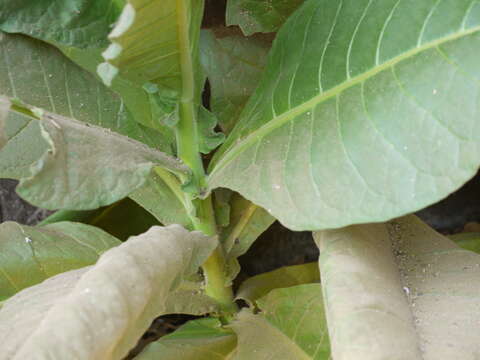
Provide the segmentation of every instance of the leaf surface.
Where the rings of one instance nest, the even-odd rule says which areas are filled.
[[[155,317],[165,313],[168,295],[175,290],[181,280],[195,273],[217,245],[215,238],[209,238],[198,232],[191,233],[178,226],[153,227],[147,233],[131,238],[125,243],[104,253],[94,266],[72,271],[55,276],[36,286],[24,290],[5,302],[0,311],[0,331],[2,342],[2,356],[6,359],[97,359],[112,360],[122,359],[135,344]]]
[[[450,236],[448,237],[453,241],[457,243],[457,245],[464,249],[472,251],[478,253],[480,253],[480,233],[461,233]]]
[[[237,258],[247,252],[250,247],[254,242],[275,220],[272,216],[262,208],[245,199],[235,192],[230,199],[230,218],[229,225],[222,231],[220,239],[225,250],[227,266],[227,279],[232,280],[238,275],[240,268]]]
[[[146,232],[151,226],[160,225],[159,221],[144,209],[129,198],[125,198],[109,206],[103,207],[93,210],[61,210],[57,211],[43,220],[38,225],[44,225],[66,221],[78,222],[94,226],[103,230],[122,241],[127,240],[130,236],[134,236]]]
[[[477,334],[480,328],[479,302],[478,295],[480,287],[480,255],[462,249],[450,240],[437,233],[413,215],[383,224],[354,225],[343,229],[317,232],[314,236],[320,250],[320,266],[333,358],[342,360],[413,359],[431,360],[438,359],[476,359],[480,350]]]
[[[132,115],[121,98],[109,89],[93,76],[70,61],[52,46],[21,35],[15,35],[2,33],[0,44],[0,95],[12,97],[34,106],[87,123],[97,125],[127,136],[163,151],[170,152],[170,144],[162,134],[144,127],[133,120]],[[27,146],[33,140],[23,132],[33,132],[34,124],[28,124],[12,133]],[[39,149],[30,147],[33,155],[38,154]]]
[[[17,112],[34,111],[30,116],[41,116],[36,121],[46,149],[41,155],[29,168],[27,174],[19,174],[20,183],[16,190],[23,198],[33,204],[44,208],[53,209],[61,208],[83,210],[91,209],[110,204],[125,197],[130,193],[143,185],[154,167],[160,165],[173,172],[188,174],[190,170],[178,160],[132,139],[100,127],[83,123],[79,121],[21,105],[12,105]],[[10,155],[22,160],[21,150]],[[12,137],[13,148],[18,146]]]
[[[256,302],[256,300],[266,295],[271,291],[278,288],[286,288],[309,283],[320,282],[320,276],[318,266],[316,262],[298,265],[288,266],[254,276],[244,281],[240,286],[236,294],[236,298],[245,300],[252,304]]]
[[[110,31],[111,24],[115,22],[119,15],[123,4],[123,0],[37,0],[33,1],[25,0],[17,0],[13,1],[3,0],[0,3],[0,29],[7,32],[23,33],[47,41],[63,45],[76,46],[82,48],[106,45],[106,36]]]
[[[109,36],[112,43],[103,54],[106,61],[98,69],[99,74],[107,84],[118,74],[134,83],[142,85],[148,83],[160,85],[162,89],[169,89],[174,97],[182,91],[182,80],[186,69],[192,72],[195,64],[196,53],[200,23],[203,13],[203,1],[183,0],[179,1],[173,0],[127,0],[126,4],[117,23]]]
[[[304,0],[271,0],[267,1],[263,0],[227,0],[226,22],[228,26],[235,25],[239,25],[246,37],[254,33],[261,32],[265,33],[277,31],[292,13],[302,4]]]
[[[19,291],[30,286],[37,284],[48,278],[60,273],[90,265],[96,262],[100,254],[112,247],[119,245],[120,241],[107,233],[95,227],[79,223],[67,222],[61,222],[39,227],[33,227],[11,222],[4,222],[0,226],[0,300],[4,300]]]
[[[165,143],[172,147],[175,142],[174,134],[171,128],[165,124],[166,120],[170,115],[157,105],[155,100],[143,87],[128,80],[120,76],[116,76],[111,85],[111,89],[120,95],[126,107],[130,112],[134,120],[147,127],[157,130],[161,135],[157,134],[156,136],[161,136]],[[73,47],[65,47],[63,46],[59,48],[64,54],[74,62],[97,77],[98,81],[102,81],[97,72],[98,65],[104,62],[102,55],[104,49],[100,48],[88,49],[81,49]]]
[[[238,346],[233,360],[248,360],[252,359],[259,360],[275,359],[290,360],[325,360],[330,359],[329,345],[320,284],[308,284],[282,289],[275,289],[266,296],[257,301],[263,313],[256,315],[245,309],[239,313],[237,321],[233,322],[231,326],[238,337]]]
[[[210,84],[210,105],[212,112],[217,115],[221,128],[225,133],[229,133],[236,123],[244,106],[256,87],[263,71],[271,44],[268,40],[258,37],[245,38],[237,33],[229,33],[225,28],[217,31],[203,30],[200,39],[201,63]]]
[[[193,206],[182,191],[180,182],[171,174],[164,170],[156,169],[147,179],[146,183],[141,187],[129,195],[129,197],[153,215],[159,221],[164,225],[179,224],[187,228],[192,228],[192,224],[187,209],[193,211],[190,206]]]
[[[221,323],[216,319],[212,318],[205,318],[187,322],[173,333],[165,336],[156,342],[152,343],[137,357],[140,360],[154,360],[158,359],[167,360],[175,360],[179,359],[186,360],[224,360],[231,359],[231,354],[236,345],[236,337],[231,330],[225,329],[221,327]]]
[[[177,124],[194,116],[197,126],[198,147],[200,152],[206,154],[224,142],[224,135],[214,131],[217,120],[211,113],[201,106],[201,95],[205,79],[201,71],[198,53],[198,42],[204,5],[204,0],[128,0],[119,19],[109,36],[112,43],[102,54],[106,62],[99,65],[97,71],[106,85],[113,85],[113,81],[120,76],[133,84],[148,90],[151,103],[156,105],[157,115],[155,120],[163,122],[171,126],[180,126],[184,128],[186,124]]]
[[[349,224],[383,221],[424,207],[443,198],[459,187],[475,174],[479,166],[480,152],[479,92],[480,68],[477,61],[480,51],[480,5],[476,1],[353,0],[336,1],[322,0],[308,0],[292,15],[279,32],[272,49],[264,75],[256,91],[246,106],[237,125],[210,165],[210,188],[227,187],[266,209],[288,227],[295,230],[306,230],[341,227]]]

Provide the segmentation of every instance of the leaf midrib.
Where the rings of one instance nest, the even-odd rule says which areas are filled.
[[[355,77],[351,78],[316,96],[305,102],[294,107],[277,117],[273,118],[269,121],[250,134],[243,140],[235,144],[227,150],[215,165],[212,171],[209,175],[209,179],[213,177],[216,173],[225,167],[247,148],[251,146],[268,134],[299,115],[310,110],[315,106],[331,98],[336,96],[345,90],[358,84],[363,82],[381,72],[401,62],[422,52],[480,31],[480,25],[469,29],[458,32],[440,39],[426,43],[420,47],[416,47],[401,54]]]

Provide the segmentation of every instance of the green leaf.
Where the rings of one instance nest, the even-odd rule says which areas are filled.
[[[271,0],[267,1],[263,0],[228,0],[227,4],[226,21],[228,26],[235,25],[239,25],[246,37],[257,32],[261,32],[265,33],[277,31],[292,13],[302,4],[304,0]]]
[[[237,320],[230,325],[238,337],[238,345],[234,360],[248,360],[252,359],[259,360],[275,359],[290,360],[330,360],[330,353],[326,322],[323,306],[320,284],[308,284],[282,289],[275,289],[257,302],[262,310],[261,314],[255,315],[248,310],[244,310],[239,313]]]
[[[23,289],[39,283],[48,278],[66,271],[80,268],[95,263],[100,255],[110,248],[120,244],[119,240],[99,229],[88,225],[70,222],[61,222],[39,227],[27,226],[12,222],[5,222],[0,225],[0,300],[4,300]]]
[[[164,225],[176,224],[180,224],[185,227],[191,229],[193,228],[189,213],[194,211],[193,206],[188,198],[182,190],[180,182],[173,175],[166,171],[158,168],[147,178],[146,183],[128,196],[145,209]]]
[[[460,248],[450,240],[439,234],[415,217],[409,216],[383,224],[357,225],[338,230],[328,230],[315,233],[314,237],[320,249],[320,268],[332,348],[332,357],[340,359],[394,359],[401,354],[403,359],[474,359],[480,350],[477,335],[480,329],[480,319],[478,294],[480,287],[480,255]]]
[[[57,50],[51,46],[24,36],[0,33],[0,94],[18,99],[25,103],[65,116],[71,117],[83,122],[98,125],[129,137],[166,152],[171,152],[169,141],[162,134],[144,127],[133,120],[132,115],[127,109],[123,100],[86,71],[75,65]],[[25,149],[30,148],[26,153],[34,156],[42,153],[42,147],[37,143],[28,144],[33,141],[25,132],[34,132],[33,124],[27,124],[12,132],[10,137],[16,136],[18,141],[23,143]]]
[[[40,222],[40,225],[45,225],[62,221],[73,221],[82,223],[92,225],[105,231],[120,240],[125,241],[131,236],[137,235],[147,231],[151,226],[160,225],[158,221],[143,208],[130,199],[125,198],[107,207],[103,207],[98,209],[82,211],[59,210]]]
[[[217,245],[215,238],[209,238],[198,232],[190,233],[179,226],[153,227],[147,233],[131,238],[125,243],[104,253],[95,265],[61,274],[47,280],[41,284],[24,290],[5,302],[0,311],[0,336],[2,340],[2,356],[6,358],[19,359],[35,358],[56,360],[72,358],[72,354],[79,359],[123,359],[150,325],[154,318],[165,313],[168,296],[179,284],[181,280],[195,273]]]
[[[130,81],[118,75],[113,81],[111,85],[111,89],[120,95],[126,107],[130,112],[134,120],[143,125],[158,131],[162,134],[157,136],[161,136],[168,145],[173,148],[175,142],[175,138],[172,129],[165,125],[166,119],[168,116],[157,104],[153,97],[141,86]],[[73,61],[97,77],[98,81],[102,81],[97,72],[97,68],[104,60],[101,54],[104,49],[81,49],[73,47],[60,47],[62,52]]]
[[[244,281],[240,286],[236,294],[236,298],[246,300],[252,305],[256,302],[256,300],[266,295],[271,291],[278,288],[286,288],[298,285],[319,282],[320,278],[318,264],[316,263],[311,263],[289,266],[280,268],[273,271],[254,276]]]
[[[87,210],[110,204],[125,197],[130,193],[143,185],[154,167],[160,165],[172,172],[185,175],[189,173],[189,169],[176,159],[129,138],[100,127],[83,123],[76,120],[53,114],[42,110],[14,105],[13,108],[18,112],[34,111],[30,115],[38,128],[46,148],[38,160],[31,164],[28,174],[20,174],[20,183],[16,190],[24,199],[35,205],[49,209],[57,208]],[[12,137],[13,152],[8,154],[14,157],[11,161],[22,160],[22,150]],[[34,116],[42,116],[38,121]]]
[[[99,66],[98,72],[106,84],[110,84],[118,74],[136,84],[155,83],[162,89],[173,91],[179,93],[185,90],[182,85],[183,71],[188,68],[192,71],[196,62],[197,42],[201,19],[203,14],[203,1],[193,0],[128,0],[116,25],[109,36],[112,43],[103,54],[106,62]],[[181,33],[190,40],[190,44],[183,43]]]
[[[5,6],[10,8],[10,18],[4,18],[4,23],[0,22],[0,29],[4,31],[22,33],[50,43],[60,49],[66,56],[91,73],[96,74],[98,65],[104,61],[101,54],[109,44],[108,35],[114,22],[118,17],[125,4],[125,0],[94,0],[94,7],[91,0],[69,0],[68,4],[56,4],[55,0],[37,2],[27,5],[16,2]],[[159,131],[166,142],[173,145],[174,141],[173,132],[158,120],[166,115],[158,110],[142,87],[134,84],[125,79],[118,77],[111,88],[121,95],[134,120],[144,125]],[[31,28],[36,27],[47,18],[54,24],[31,32]],[[30,19],[39,10],[42,10],[42,20],[35,19],[29,23],[24,23],[24,19]],[[82,20],[83,28],[77,28],[78,20]],[[17,26],[13,27],[9,25],[13,18]],[[43,11],[48,6],[48,11]]]
[[[215,128],[218,122],[218,120],[216,116],[202,106],[200,106],[198,112],[198,120],[199,146],[199,151],[204,154],[209,154],[213,150],[223,143],[225,139],[225,135],[221,132],[216,133]]]
[[[226,254],[227,270],[227,279],[232,280],[238,275],[240,268],[237,258],[247,252],[250,247],[254,242],[275,220],[272,216],[267,213],[264,209],[245,199],[235,192],[230,201],[230,219],[229,226],[222,230],[220,241],[223,245]]]
[[[448,237],[452,240],[457,243],[457,245],[464,249],[472,251],[478,253],[480,253],[480,233],[459,233],[461,234],[456,234]]]
[[[220,323],[217,319],[209,318],[194,320],[188,322],[171,334],[164,336],[160,340],[149,345],[136,359],[141,360],[154,360],[158,359],[167,360],[210,360],[231,359],[231,355],[236,346],[236,337],[230,330],[222,328]]]
[[[477,59],[480,53],[480,5],[470,0],[447,1],[427,0],[348,0],[342,1],[308,0],[292,15],[279,32],[269,57],[268,65],[258,88],[247,104],[237,125],[211,164],[210,188],[227,187],[266,209],[288,227],[295,230],[306,230],[341,227],[349,224],[381,221],[420,209],[443,198],[459,187],[475,174],[480,164],[480,128],[478,120],[480,73]]]
[[[64,45],[80,47],[95,47],[106,45],[106,35],[111,31],[111,24],[115,22],[118,17],[123,6],[123,0],[37,0],[33,1],[25,0],[1,0],[0,5],[0,29],[7,32],[22,33],[54,43]]]
[[[203,0],[127,0],[127,3],[115,27],[109,35],[112,44],[102,53],[106,62],[99,65],[97,71],[106,85],[114,85],[113,81],[119,77],[127,80],[136,86],[141,86],[149,92],[150,102],[156,104],[157,116],[151,116],[169,126],[182,128],[182,134],[185,135],[185,128],[192,132],[191,137],[198,138],[198,150],[206,154],[224,142],[224,135],[213,130],[216,124],[216,118],[200,105],[201,97],[205,79],[201,70],[198,53],[198,41],[204,5]],[[195,125],[198,129],[190,129],[191,125],[184,124],[188,118],[197,118]],[[177,140],[180,148],[184,142]],[[178,123],[183,118],[182,124]]]
[[[217,115],[221,129],[228,134],[234,127],[242,109],[257,85],[264,67],[271,44],[268,40],[258,37],[251,37],[247,38],[232,32],[223,29],[215,32],[211,30],[202,30],[200,39],[201,63],[209,81],[211,94],[210,105],[213,113]]]

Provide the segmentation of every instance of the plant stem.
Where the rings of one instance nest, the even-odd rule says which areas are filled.
[[[177,23],[180,64],[182,76],[182,89],[179,107],[179,121],[176,128],[176,139],[179,158],[191,169],[193,177],[192,181],[198,192],[206,187],[205,171],[199,149],[197,122],[197,113],[198,107],[195,103],[195,80],[189,32],[189,14],[187,0],[176,0],[177,12]],[[219,302],[224,319],[228,319],[236,310],[236,306],[233,300],[233,293],[230,286],[226,286],[225,264],[223,249],[220,245],[202,266],[206,280],[206,294]],[[193,198],[192,194],[184,194],[190,198],[196,209],[196,214],[190,214],[195,229],[201,231],[208,236],[216,236],[217,232],[214,213],[210,196],[203,200]]]
[[[223,252],[223,247],[219,245],[202,266],[206,279],[206,294],[214,299],[220,304],[224,317],[228,318],[237,311],[237,307],[233,300],[233,293],[231,287],[226,285],[227,281],[225,271],[225,260]],[[197,210],[197,217],[193,221],[195,229],[201,231],[207,235],[213,236],[217,234],[214,214],[211,197],[201,200],[194,200],[198,203]]]

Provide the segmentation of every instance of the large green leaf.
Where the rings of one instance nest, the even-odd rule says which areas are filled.
[[[210,108],[217,115],[220,126],[225,133],[229,133],[236,123],[245,104],[257,85],[266,62],[267,56],[271,43],[265,39],[258,37],[252,37],[246,38],[236,33],[224,29],[220,29],[216,31],[208,30],[202,30],[200,41],[201,63],[210,83]]]
[[[136,359],[141,360],[214,360],[223,360],[232,359],[231,355],[236,346],[236,337],[231,330],[222,328],[219,320],[211,318],[206,318],[190,321],[171,334],[164,336],[160,340],[149,345]]]
[[[277,31],[290,15],[302,4],[304,0],[228,0],[227,4],[226,19],[227,25],[238,25],[247,36],[257,32],[263,32],[265,33]]]
[[[262,312],[256,315],[248,310],[244,310],[239,313],[237,320],[230,325],[238,337],[238,346],[233,360],[267,360],[271,359],[294,360],[330,360],[330,350],[320,284],[308,284],[282,289],[274,290],[264,297],[257,301]]]
[[[271,291],[277,288],[286,288],[309,283],[320,282],[320,276],[318,266],[316,262],[298,265],[288,266],[254,276],[244,281],[240,286],[236,294],[236,298],[245,300],[252,304],[256,303],[256,300],[266,295]]]
[[[480,352],[480,347],[477,336],[480,330],[479,294],[480,288],[480,255],[462,249],[450,240],[437,233],[413,215],[383,224],[354,225],[343,229],[318,232],[314,235],[320,250],[320,266],[333,358],[346,360],[379,359],[420,359],[424,360],[453,359],[475,360]]]
[[[160,165],[175,173],[189,174],[189,170],[176,159],[129,138],[100,127],[83,123],[73,119],[54,114],[35,108],[13,105],[18,113],[34,111],[29,115],[45,144],[45,149],[29,167],[15,177],[21,180],[16,190],[23,198],[35,205],[49,209],[91,209],[110,204],[125,197],[130,193],[143,185],[151,173],[154,166]],[[22,149],[13,137],[0,153],[9,155],[12,162],[22,161]]]
[[[55,276],[36,286],[24,290],[5,302],[0,311],[0,337],[2,341],[2,357],[6,359],[40,359],[61,360],[74,358],[112,360],[123,359],[149,326],[152,320],[167,311],[167,299],[181,280],[195,273],[217,245],[216,239],[205,236],[198,232],[191,233],[178,226],[154,227],[144,234],[131,238],[125,243],[104,253],[94,266],[72,271]]]
[[[83,224],[70,222],[61,222],[39,227],[27,226],[12,222],[5,222],[0,225],[0,301],[4,300],[22,289],[39,283],[48,278],[60,273],[90,265],[96,262],[100,254],[112,247],[120,244],[120,241],[103,231],[95,227]]]
[[[92,47],[106,45],[106,35],[111,31],[111,25],[119,16],[124,0],[37,0],[33,1],[27,0],[0,0],[0,29],[7,32],[23,33],[47,41],[59,44],[81,47]]]
[[[480,161],[479,91],[480,81],[480,4],[470,0],[346,0],[342,1],[308,0],[292,15],[279,32],[271,52],[266,70],[258,88],[246,106],[238,124],[211,164],[210,187],[228,187],[268,210],[289,228],[297,230],[340,227],[348,224],[381,221],[419,209],[444,197],[460,186],[477,172]]]
[[[54,47],[24,36],[1,33],[0,50],[0,94],[6,96],[13,97],[31,105],[45,109],[58,114],[74,118],[80,121],[101,126],[130,137],[163,151],[171,152],[169,142],[162,134],[142,126],[132,119],[132,114],[126,108],[123,100],[86,71],[72,63]],[[19,141],[25,142],[25,146],[32,149],[28,152],[33,156],[38,155],[39,151],[38,144],[35,148],[33,141],[25,132],[33,131],[32,124],[28,124],[22,129],[13,132]]]

